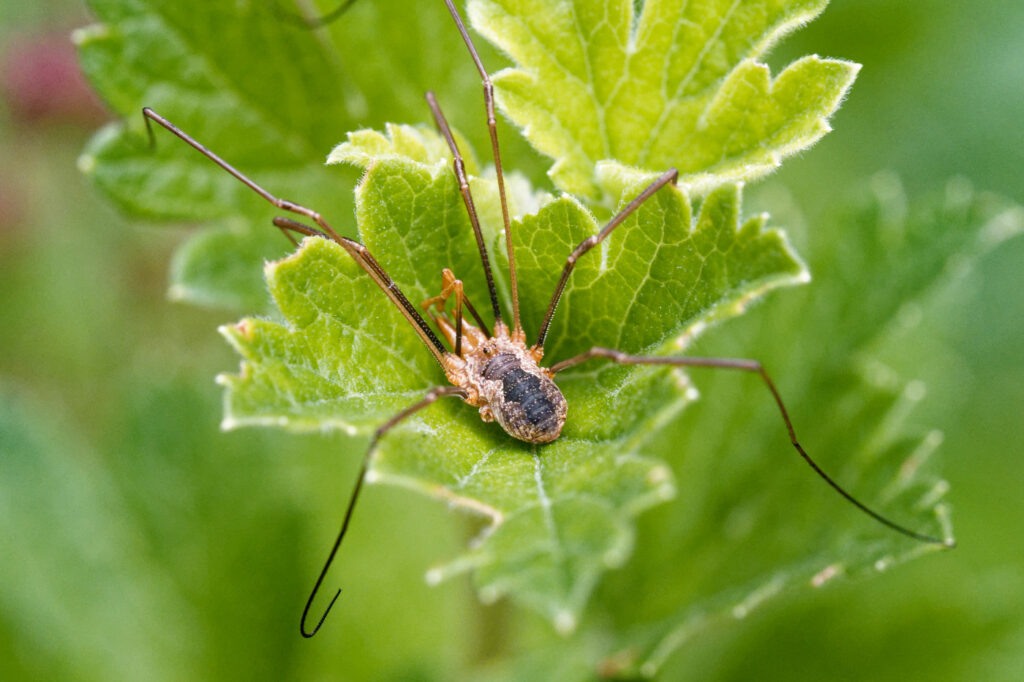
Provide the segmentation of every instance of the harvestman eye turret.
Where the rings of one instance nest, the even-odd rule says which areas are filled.
[[[504,323],[488,254],[460,152],[442,111],[432,92],[425,95],[437,125],[452,153],[454,170],[476,240],[495,323],[490,330],[465,295],[462,282],[447,268],[442,273],[442,292],[422,304],[447,345],[363,245],[336,233],[317,211],[274,196],[149,107],[142,110],[152,140],[151,120],[172,132],[279,209],[307,218],[316,228],[286,217],[277,217],[272,222],[297,246],[293,233],[334,240],[365,270],[403,315],[442,368],[451,385],[432,388],[421,399],[387,420],[375,431],[367,449],[338,534],[303,611],[299,630],[305,638],[317,632],[340,594],[338,590],[311,632],[306,623],[311,606],[346,534],[374,452],[381,438],[399,423],[443,397],[456,397],[477,408],[483,421],[496,421],[510,436],[529,443],[542,444],[558,439],[569,408],[554,380],[558,373],[592,359],[604,359],[627,365],[643,364],[740,370],[758,375],[773,397],[794,448],[813,470],[844,498],[878,522],[899,533],[922,542],[952,546],[952,541],[918,533],[887,519],[857,500],[828,476],[801,447],[780,394],[761,364],[755,360],[705,357],[654,357],[630,355],[613,349],[596,347],[548,367],[540,366],[549,325],[577,260],[597,245],[654,194],[678,178],[675,168],[664,172],[631,201],[598,232],[580,243],[568,256],[533,345],[528,347],[520,316],[512,233],[498,143],[492,84],[453,1],[444,0],[483,82],[484,100],[506,238],[512,305],[512,327]],[[446,303],[454,297],[454,319],[445,312]],[[464,309],[473,319],[472,323],[464,318]]]

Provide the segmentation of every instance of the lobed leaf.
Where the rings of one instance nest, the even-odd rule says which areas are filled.
[[[640,521],[649,540],[640,545],[630,569],[610,578],[595,625],[568,644],[535,648],[518,657],[498,662],[482,679],[673,679],[691,676],[695,670],[714,679],[735,677],[735,661],[708,661],[695,647],[770,650],[779,627],[806,632],[806,607],[766,625],[749,624],[740,636],[740,624],[784,600],[846,580],[859,580],[892,570],[901,563],[940,549],[903,538],[863,517],[811,476],[797,476],[784,460],[785,440],[766,437],[781,430],[760,385],[752,385],[735,400],[717,395],[736,379],[725,376],[708,381],[708,399],[694,404],[687,416],[697,418],[666,430],[672,447],[684,457],[687,476],[678,478],[679,501],[655,523]],[[1024,233],[1024,211],[1019,205],[972,189],[964,180],[952,180],[941,194],[909,201],[895,176],[883,172],[872,180],[869,196],[854,210],[835,211],[835,231],[812,234],[809,261],[822,273],[815,288],[771,301],[764,312],[771,323],[730,325],[752,333],[746,344],[769,356],[806,446],[845,486],[887,516],[921,530],[951,537],[948,503],[942,501],[948,485],[935,472],[934,459],[943,434],[912,422],[913,409],[925,397],[922,383],[903,380],[875,358],[890,345],[910,341],[919,319],[935,313],[948,289],[960,285],[962,274],[990,251]],[[804,330],[835,330],[835,334],[805,338]],[[996,592],[1013,590],[1000,575]],[[949,595],[937,595],[947,609]],[[977,630],[973,617],[965,628]],[[970,590],[966,601],[979,599]]]
[[[774,78],[758,60],[787,31],[824,9],[822,0],[727,3],[714,0],[644,3],[637,16],[630,0],[567,3],[472,0],[473,24],[518,64],[496,76],[500,103],[537,149],[556,159],[551,174],[559,188],[621,206],[668,164],[681,170],[680,188],[665,188],[579,264],[553,321],[547,359],[555,362],[596,344],[645,353],[679,352],[710,323],[732,316],[769,289],[806,280],[806,270],[764,215],[741,221],[739,179],[759,176],[820,137],[858,68],[846,62],[806,56]],[[684,372],[595,364],[559,377],[571,409],[562,440],[540,449],[515,442],[456,401],[433,406],[386,439],[371,466],[371,479],[412,488],[483,516],[486,528],[465,554],[428,572],[433,580],[471,570],[483,599],[507,595],[543,613],[562,631],[572,630],[603,571],[619,566],[633,553],[634,516],[672,495],[676,484],[667,465],[653,456],[664,427],[695,395]],[[323,151],[368,110],[386,112],[393,88],[346,71],[333,45],[366,44],[367,26],[339,21],[318,41],[270,16],[260,4],[95,0],[101,24],[77,33],[84,68],[117,112],[132,117],[143,103],[159,110],[276,193],[322,209],[338,205],[337,177],[318,165]],[[398,312],[336,244],[312,238],[293,255],[267,265],[264,272],[280,320],[247,319],[222,331],[243,358],[240,375],[220,377],[226,388],[224,425],[271,424],[304,431],[336,428],[365,434],[444,378]],[[283,251],[279,235],[264,225],[272,212],[233,178],[162,132],[155,150],[146,147],[138,120],[98,133],[80,164],[124,209],[153,217],[224,221],[224,228],[195,236],[175,260],[172,294],[200,302],[261,307],[266,293],[250,265]],[[455,269],[480,311],[488,309],[478,255],[442,140],[430,130],[390,124],[384,134],[362,128],[332,152],[328,162],[354,164],[365,172],[355,197],[359,236],[415,303],[436,292],[442,266]],[[787,586],[860,570],[881,558],[906,554],[852,532],[820,532],[821,515],[771,531],[790,501],[774,470],[749,469],[772,493],[738,509],[730,542],[704,528],[663,545],[684,552],[691,593],[666,601],[683,605],[660,629],[661,644],[648,653],[655,667],[684,640],[694,613],[746,613]],[[529,333],[534,334],[571,247],[600,228],[597,218],[571,195],[553,199],[510,177],[523,315]],[[895,465],[928,449],[931,437],[884,433],[868,440],[851,469],[897,515],[934,517],[937,499],[921,499],[918,479],[898,476]],[[803,410],[825,424],[899,423],[905,393],[895,384],[849,376],[819,356],[821,382],[806,390],[838,410]],[[905,301],[909,275],[882,288],[889,301],[867,319],[846,292],[818,296],[842,302],[832,328],[854,354],[881,319]],[[733,435],[749,413],[745,402],[726,420],[730,434],[690,436],[684,448],[689,476],[725,452],[762,455],[765,438]],[[491,252],[507,268],[493,179],[460,137]],[[683,480],[687,508],[719,519],[749,482],[740,475],[714,485]],[[774,547],[763,564],[718,571],[745,536],[750,527]],[[851,271],[897,271],[916,251],[881,250]],[[379,24],[395,29],[387,11],[363,4]],[[414,60],[391,74],[403,80],[425,62]],[[639,574],[665,565],[645,560]],[[934,258],[953,252],[940,242]],[[422,20],[414,3],[409,19]]]
[[[626,561],[633,548],[632,516],[672,495],[673,479],[666,465],[648,454],[647,440],[688,401],[688,381],[683,373],[606,366],[567,374],[560,383],[571,407],[563,438],[543,448],[515,441],[457,401],[431,406],[384,439],[371,465],[370,480],[408,487],[483,516],[487,527],[467,553],[429,572],[433,581],[471,570],[484,600],[506,595],[547,615],[562,632],[573,629],[601,573]],[[226,377],[226,425],[274,424],[304,431],[334,426],[365,433],[445,380],[441,370],[399,313],[337,243],[311,237],[294,255],[267,265],[267,284],[285,323],[248,319],[223,331],[244,358],[241,374]],[[724,188],[706,199],[695,218],[683,190],[666,189],[613,234],[604,251],[584,257],[559,310],[553,358],[593,343],[662,353],[709,322],[737,313],[749,299],[773,287],[805,279],[804,269],[778,232],[764,230],[763,216],[740,224],[738,188]],[[333,160],[357,163],[367,168],[355,195],[361,238],[412,301],[422,300],[439,289],[441,267],[453,267],[481,311],[486,311],[482,270],[459,190],[434,134],[392,126],[386,135],[358,132],[331,155]],[[517,220],[524,312],[541,311],[553,286],[550,262],[564,262],[576,238],[599,230],[596,219],[578,203],[564,196]],[[495,190],[485,177],[470,182],[485,198]],[[396,152],[411,143],[415,160]],[[617,319],[636,321],[625,334]]]
[[[327,157],[327,164],[353,164],[366,170],[377,159],[391,159],[410,160],[427,167],[447,166],[451,160],[450,151],[444,138],[437,132],[430,128],[388,123],[383,133],[368,128],[348,133],[347,141],[336,146]],[[457,132],[453,132],[456,142],[464,156],[467,174],[479,174],[479,166],[466,141]]]
[[[555,160],[548,174],[560,189],[596,200],[609,190],[595,170],[602,161],[641,173],[660,172],[674,165],[681,173],[681,182],[701,194],[722,183],[759,177],[777,167],[783,158],[808,147],[829,130],[827,119],[835,111],[860,68],[854,63],[811,56],[795,61],[772,80],[768,67],[758,61],[785,33],[815,17],[826,5],[825,0],[766,0],[751,3],[727,0],[649,0],[638,5],[631,0],[557,2],[553,0],[471,0],[468,7],[471,24],[516,63],[493,76],[499,103],[536,149]]]

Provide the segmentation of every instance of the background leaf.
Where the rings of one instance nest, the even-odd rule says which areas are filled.
[[[107,472],[87,465],[93,454],[69,434],[57,431],[28,400],[5,385],[0,392],[0,456],[4,463],[4,493],[0,498],[0,531],[9,549],[3,572],[4,581],[17,582],[19,589],[5,592],[0,607],[2,613],[34,612],[40,616],[35,627],[27,627],[21,638],[50,654],[37,661],[9,667],[9,672],[19,668],[22,676],[75,674],[74,670],[99,677],[104,671],[134,676],[150,667],[162,667],[170,662],[145,643],[148,639],[161,637],[160,627],[138,628],[147,611],[170,615],[182,609],[181,599],[153,578],[158,572],[154,561],[142,559],[137,553],[122,553],[122,549],[138,545],[137,529],[131,522],[119,524],[116,519],[132,518],[122,499],[111,495],[116,485]],[[67,561],[79,568],[54,582],[34,577],[27,567],[42,568]],[[126,610],[101,609],[101,604],[119,592],[132,605]],[[119,647],[132,645],[140,655],[134,662],[120,656]],[[63,455],[72,451],[79,461],[78,467],[69,467]],[[98,627],[82,632],[80,624],[88,618]],[[34,493],[42,488],[51,492],[49,500]],[[180,653],[187,655],[187,645]]]
[[[299,197],[332,213],[346,193],[338,191],[338,177],[315,162],[338,137],[337,122],[353,120],[344,98],[343,73],[327,49],[298,28],[276,20],[259,4],[244,10],[221,3],[156,3],[145,0],[97,0],[92,7],[101,22],[76,33],[83,68],[108,103],[128,121],[111,127],[95,137],[79,164],[123,209],[152,218],[198,220],[244,216],[259,219],[248,222],[244,241],[262,246],[243,250],[235,258],[246,257],[248,277],[239,277],[231,268],[209,264],[215,258],[209,238],[188,247],[179,257],[178,278],[172,281],[178,295],[221,305],[256,300],[263,291],[254,266],[269,254],[282,253],[287,243],[266,226],[273,207],[259,205],[249,190],[200,155],[159,129],[153,149],[145,143],[141,106],[153,107],[234,164],[283,195]],[[319,92],[317,106],[307,104],[307,88]],[[250,58],[253,44],[260,44],[261,59],[255,65]],[[204,278],[191,276],[197,269],[208,274]]]

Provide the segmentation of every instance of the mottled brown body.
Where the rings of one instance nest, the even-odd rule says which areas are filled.
[[[449,381],[467,392],[466,402],[478,407],[483,421],[496,421],[511,436],[529,443],[548,443],[559,437],[567,415],[567,404],[548,370],[539,366],[538,362],[542,354],[539,350],[527,348],[522,338],[514,338],[504,324],[496,324],[494,337],[488,337],[478,328],[463,320],[463,355],[446,355],[444,366]],[[434,317],[442,332],[454,346],[455,329],[446,317]]]

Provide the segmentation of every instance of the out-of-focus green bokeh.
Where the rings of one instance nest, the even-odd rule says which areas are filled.
[[[432,501],[379,486],[366,495],[345,555],[344,601],[319,638],[306,642],[296,634],[299,611],[338,520],[334,515],[348,492],[357,462],[339,459],[342,436],[296,438],[268,431],[219,432],[220,392],[212,378],[238,362],[214,329],[237,316],[166,301],[169,254],[190,228],[146,227],[119,217],[75,169],[76,157],[104,116],[71,79],[46,80],[57,69],[75,69],[69,31],[90,21],[81,2],[0,0],[0,397],[0,679],[443,679],[471,677],[471,670],[546,637],[546,625],[503,604],[481,607],[464,581],[427,588],[421,574],[435,559],[455,553],[476,528]],[[952,490],[959,549],[911,563],[871,580],[807,593],[721,632],[711,633],[677,655],[665,672],[667,679],[1013,680],[1024,679],[1024,451],[1024,369],[1020,341],[1024,336],[1024,244],[1020,239],[995,253],[944,293],[909,342],[891,344],[886,359],[904,376],[925,379],[930,393],[913,419],[946,432],[941,456]],[[771,60],[774,66],[811,51],[865,64],[849,99],[833,121],[835,132],[749,193],[748,213],[785,195],[797,208],[792,232],[797,245],[877,170],[894,169],[913,196],[938,189],[953,175],[1023,202],[1024,6],[1010,1],[836,0],[820,19],[786,41]],[[763,324],[771,304],[708,334],[700,350],[744,349],[745,325]],[[705,391],[704,401],[729,396]]]

